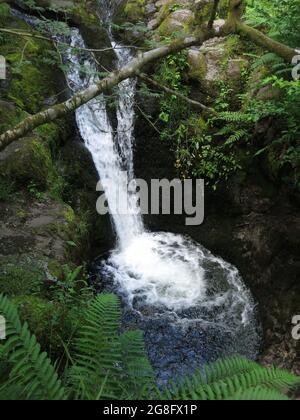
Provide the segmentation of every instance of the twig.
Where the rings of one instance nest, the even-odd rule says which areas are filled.
[[[28,32],[22,32],[4,28],[0,28],[0,32],[6,33],[22,37],[29,37],[43,40],[53,42],[52,38],[41,35],[35,34]],[[95,53],[112,51],[117,49],[121,49],[130,48],[140,50],[146,48],[142,48],[135,46],[127,46],[119,45],[121,46],[108,47],[101,49],[93,49],[81,47],[72,47],[74,48],[72,49],[88,52]],[[69,44],[61,41],[56,40],[54,41],[58,44],[63,45],[69,48],[72,48]]]
[[[139,72],[138,77],[144,81],[165,92],[169,94],[174,95],[186,102],[190,105],[197,108],[210,114],[217,114],[215,110],[206,106],[203,104],[197,101],[191,99],[182,94],[163,85],[150,78],[145,74],[144,73],[140,73]]]

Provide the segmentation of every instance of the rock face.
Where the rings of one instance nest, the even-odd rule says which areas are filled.
[[[188,60],[190,67],[190,75],[191,79],[196,81],[208,92],[213,94],[217,84],[221,81],[229,83],[238,89],[241,82],[243,71],[247,68],[248,64],[247,60],[241,57],[237,53],[236,48],[239,42],[238,38],[231,37],[225,38],[219,37],[207,41],[199,48],[195,47],[190,49],[188,53]]]
[[[96,210],[97,195],[96,190],[97,177],[91,157],[78,139],[73,118],[67,118],[61,121],[41,127],[29,136],[12,143],[0,154],[0,194],[1,212],[0,235],[1,242],[0,253],[1,258],[5,256],[16,261],[20,258],[25,261],[37,261],[47,270],[48,261],[60,264],[79,264],[108,249],[114,241],[109,221],[97,215]],[[16,37],[4,36],[2,44],[2,51],[6,56],[9,68],[7,81],[0,81],[0,126],[1,132],[7,129],[26,116],[28,112],[33,113],[52,103],[55,96],[56,100],[63,99],[58,93],[65,90],[64,77],[56,67],[52,68],[43,65],[43,50],[52,49],[51,44],[45,41],[33,40],[30,47],[24,48],[26,40],[16,43]],[[31,29],[23,21],[8,15],[1,23],[13,28]],[[25,62],[19,72],[15,71],[20,62],[23,53]],[[90,235],[91,231],[99,247],[93,251],[93,242]],[[87,25],[85,33],[91,35],[92,29]],[[26,61],[26,54],[30,54],[30,60]],[[98,38],[104,45],[106,40]]]
[[[247,286],[251,289],[258,304],[259,316],[262,322],[264,339],[261,359],[262,363],[274,364],[300,373],[300,365],[297,357],[298,345],[291,335],[293,316],[299,313],[300,284],[299,280],[300,270],[299,258],[300,238],[300,226],[299,207],[296,201],[283,189],[273,184],[266,175],[263,168],[255,165],[250,172],[241,174],[232,179],[228,187],[215,192],[206,188],[205,219],[204,224],[192,228],[185,226],[184,219],[180,216],[146,216],[145,221],[149,229],[155,231],[169,231],[188,235],[238,268]],[[172,145],[159,139],[156,132],[149,127],[145,136],[144,121],[138,121],[136,129],[137,144],[136,149],[136,177],[148,180],[155,178],[175,179],[177,175],[174,166],[175,157],[170,152]],[[139,104],[148,115],[158,111],[151,103],[144,102]]]

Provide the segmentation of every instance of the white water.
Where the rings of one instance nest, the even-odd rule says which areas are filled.
[[[195,323],[210,323],[221,326],[224,330],[231,331],[238,336],[250,327],[253,335],[256,327],[254,314],[255,308],[251,295],[244,285],[236,268],[214,256],[210,252],[186,237],[169,233],[150,233],[145,230],[141,216],[136,214],[136,197],[133,193],[129,198],[131,214],[125,216],[113,210],[112,218],[118,240],[117,248],[112,252],[109,259],[101,263],[101,274],[110,278],[126,300],[135,309],[137,300],[147,307],[151,307],[151,317],[154,313],[160,317],[169,314],[175,322],[184,324]],[[77,124],[86,146],[91,153],[105,192],[109,206],[113,209],[113,199],[120,185],[118,175],[121,170],[127,170],[129,180],[134,179],[133,157],[134,107],[136,80],[128,80],[120,83],[117,112],[118,132],[114,133],[106,107],[106,99],[102,95],[76,111]],[[68,79],[74,90],[79,90],[99,80],[96,74],[96,68],[92,57],[81,58],[70,54],[69,59],[72,64]],[[116,67],[120,67],[127,63],[133,56],[128,48],[121,48],[113,39],[109,30],[112,45],[115,49],[117,60]],[[84,42],[78,31],[74,29],[72,33],[72,46],[84,47]],[[93,74],[89,77],[84,76],[77,70],[83,64],[87,74]],[[193,316],[185,313],[195,307]],[[123,194],[128,194],[124,189]]]
[[[115,205],[115,196],[127,196],[127,190],[124,184],[120,182],[120,171],[127,171],[129,179],[133,179],[133,160],[132,143],[134,124],[134,103],[135,81],[128,80],[120,84],[119,91],[119,99],[117,113],[118,127],[115,135],[107,113],[105,97],[102,95],[83,106],[76,111],[77,124],[86,146],[92,156],[110,208],[114,214],[113,220],[120,247],[124,248],[127,242],[133,239],[142,232],[142,224],[141,217],[137,215],[135,204],[138,200],[133,196],[128,198],[129,210],[129,215],[120,215]],[[97,70],[92,58],[80,57],[69,53],[69,60],[72,65],[68,75],[69,83],[74,91],[80,90],[98,81]],[[118,45],[113,41],[112,46],[116,48],[119,66],[131,58],[128,49],[118,49]],[[85,48],[84,42],[78,30],[73,28],[71,47]],[[82,65],[89,77],[80,71]]]

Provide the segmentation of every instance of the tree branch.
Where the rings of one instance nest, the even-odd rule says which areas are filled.
[[[10,29],[4,28],[0,28],[0,32],[21,37],[29,37],[46,41],[53,42],[56,44],[62,45],[68,48],[72,47],[67,43],[57,40],[52,39],[54,38],[44,36],[44,35],[35,34],[30,32],[17,31]],[[114,47],[109,47],[101,49],[94,49],[79,47],[74,47],[74,50],[76,50],[95,53],[107,52],[112,50],[128,48],[137,49],[141,50],[144,49],[139,47],[133,46],[116,46]]]
[[[297,53],[297,50],[289,47],[283,44],[272,39],[265,35],[260,31],[253,28],[238,20],[236,27],[237,32],[247,35],[250,40],[256,44],[276,54],[281,57],[288,62],[291,63],[293,58]]]
[[[125,66],[119,70],[111,73],[105,78],[97,83],[78,93],[68,100],[62,103],[49,108],[25,119],[14,128],[6,132],[0,136],[0,150],[2,150],[8,145],[19,138],[24,136],[36,128],[42,125],[53,121],[64,116],[85,104],[102,93],[110,90],[124,80],[137,75],[143,67],[170,54],[178,52],[184,49],[198,44],[202,44],[208,38],[208,34],[203,34],[198,37],[185,38],[144,53],[140,54]]]
[[[229,12],[228,19],[225,26],[223,30],[226,35],[233,32],[242,33],[248,36],[249,39],[256,44],[278,55],[288,62],[290,63],[293,57],[297,54],[298,51],[272,39],[260,31],[253,28],[249,26],[242,22],[242,18],[246,8],[246,4],[245,0],[230,0],[229,5]]]
[[[139,73],[138,76],[141,79],[150,84],[156,88],[161,90],[167,93],[168,94],[174,95],[176,96],[190,105],[198,109],[201,109],[201,111],[204,111],[209,114],[217,114],[215,110],[204,105],[197,101],[193,100],[189,98],[177,91],[171,89],[163,85],[152,79],[145,74],[143,73]]]

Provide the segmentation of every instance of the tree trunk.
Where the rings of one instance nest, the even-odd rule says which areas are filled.
[[[230,0],[229,5],[229,10],[228,19],[223,29],[223,34],[227,35],[234,32],[244,34],[253,42],[258,45],[278,55],[291,64],[293,57],[297,54],[296,50],[285,45],[279,42],[273,40],[269,37],[264,34],[260,31],[253,28],[243,23],[242,18],[246,8],[246,4],[245,0]]]
[[[236,29],[238,33],[242,33],[246,35],[251,41],[260,46],[276,54],[281,57],[288,62],[291,63],[294,56],[298,54],[296,50],[285,45],[279,42],[273,40],[259,31],[247,25],[240,21],[237,24]]]
[[[111,73],[109,76],[79,93],[75,94],[72,98],[63,103],[56,105],[27,118],[20,123],[14,128],[6,132],[0,136],[0,150],[2,150],[8,145],[19,138],[24,136],[36,128],[42,125],[53,121],[64,116],[85,104],[102,93],[107,92],[124,80],[131,77],[135,77],[143,67],[168,55],[177,52],[194,45],[201,44],[207,39],[207,35],[203,34],[196,38],[194,37],[186,38],[144,53],[140,54],[128,64],[119,70]]]

